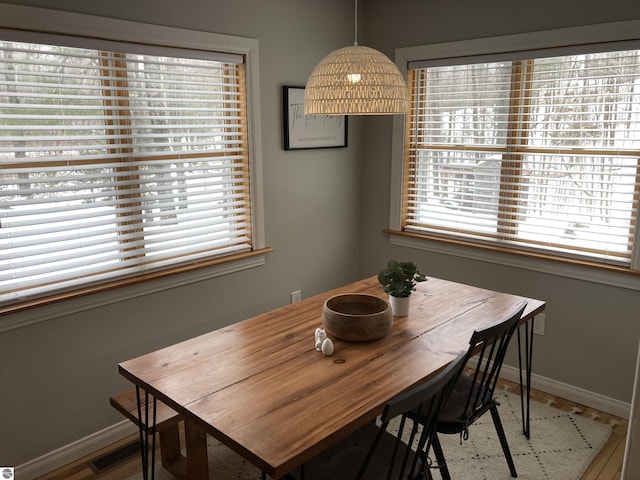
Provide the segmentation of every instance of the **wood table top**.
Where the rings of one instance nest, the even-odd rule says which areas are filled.
[[[119,364],[120,373],[182,414],[187,422],[192,422],[237,452],[273,478],[279,478],[378,415],[388,400],[431,377],[467,347],[472,331],[508,317],[527,301],[522,323],[530,319],[546,307],[543,301],[488,290],[430,277],[428,281],[419,283],[411,298],[411,311],[408,317],[395,317],[391,332],[381,339],[367,343],[347,342],[334,339],[335,353],[326,357],[314,347],[314,330],[322,325],[321,313],[324,302],[333,295],[344,293],[366,293],[387,298],[374,276],[173,345]]]

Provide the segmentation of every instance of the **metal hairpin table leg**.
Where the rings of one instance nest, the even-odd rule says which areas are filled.
[[[136,385],[136,391],[139,423],[140,443],[143,479],[146,480],[154,480],[155,475],[156,425],[156,401],[155,396],[152,396],[145,390],[144,393],[144,418],[143,416],[141,400],[141,388]],[[149,398],[152,397],[152,401],[151,424],[149,421],[150,417],[149,410]],[[151,450],[151,475],[149,478],[149,450]]]
[[[523,433],[529,440],[530,436],[530,401],[531,379],[532,366],[533,344],[533,334],[535,317],[518,329],[518,354],[520,381],[521,404]],[[520,331],[522,327],[524,329],[525,343],[524,347],[525,369],[525,380],[523,383],[522,355],[521,336]]]

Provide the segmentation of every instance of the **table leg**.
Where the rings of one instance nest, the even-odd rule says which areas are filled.
[[[136,386],[136,392],[138,413],[140,441],[140,446],[142,465],[143,480],[154,480],[155,476],[156,416],[156,397],[151,395],[144,389],[144,409],[142,405],[142,395],[140,386]],[[149,451],[151,451],[151,472],[149,477]],[[149,412],[149,405],[152,396],[152,413]]]
[[[531,381],[532,365],[533,345],[534,317],[518,329],[518,354],[520,382],[521,405],[523,433],[529,440],[530,436],[530,399]],[[524,353],[521,345],[521,329],[524,329]],[[525,365],[525,377],[523,380],[522,358],[524,354]]]
[[[188,478],[191,480],[208,480],[209,478],[206,433],[199,425],[185,418],[184,422],[185,428],[185,435]]]

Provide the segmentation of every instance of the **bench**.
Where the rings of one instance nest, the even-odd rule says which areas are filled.
[[[181,452],[180,434],[179,425],[182,419],[180,414],[159,400],[156,400],[156,429],[159,439],[161,462],[162,466],[179,480],[187,479],[187,463],[186,458]],[[110,404],[140,428],[140,421],[138,417],[138,407],[136,389],[132,388],[110,397]],[[142,411],[144,416],[145,407],[144,393],[141,397],[142,403]],[[150,434],[152,428],[142,425]],[[149,416],[153,407],[149,404]],[[206,449],[206,439],[204,440]]]

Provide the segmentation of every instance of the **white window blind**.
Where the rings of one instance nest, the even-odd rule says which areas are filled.
[[[636,50],[540,58],[413,68],[408,73],[412,97],[412,110],[407,120],[402,227],[404,231],[520,250],[543,253],[629,267],[632,259],[636,224],[638,215],[640,139],[640,52]]]
[[[0,306],[74,289],[193,264],[252,249],[252,217],[247,136],[245,75],[242,55],[222,55],[218,58],[199,58],[203,54],[178,56],[175,48],[168,51],[170,55],[117,52],[72,47],[0,41]]]

